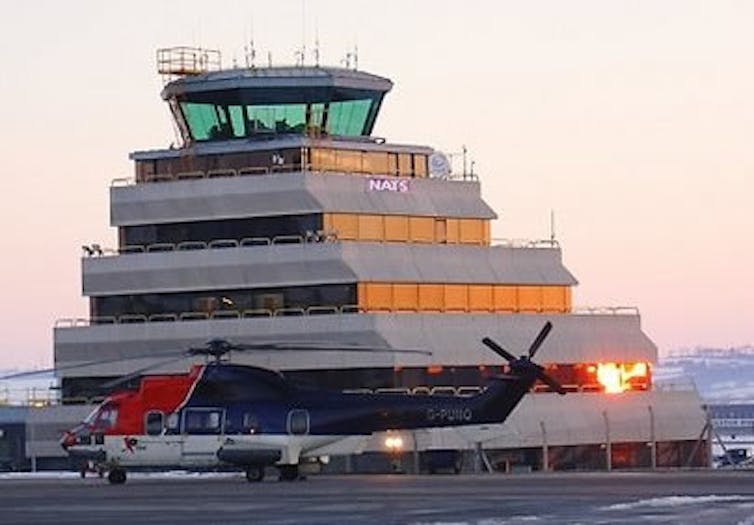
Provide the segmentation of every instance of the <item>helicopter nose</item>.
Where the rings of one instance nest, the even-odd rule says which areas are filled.
[[[66,451],[71,447],[76,444],[77,439],[75,433],[66,430],[60,441],[62,448]]]

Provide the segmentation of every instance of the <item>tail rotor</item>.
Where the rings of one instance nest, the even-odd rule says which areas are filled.
[[[533,370],[538,379],[545,383],[554,391],[561,395],[565,395],[567,391],[554,379],[546,374],[543,367],[533,362],[532,360],[549,334],[552,328],[552,323],[547,321],[529,348],[527,354],[517,358],[492,339],[488,337],[482,338],[482,343],[506,360],[512,366],[522,366],[527,367]]]

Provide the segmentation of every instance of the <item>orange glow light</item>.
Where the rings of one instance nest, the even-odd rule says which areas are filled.
[[[596,367],[596,374],[598,382],[604,387],[606,393],[620,393],[633,388],[629,381],[633,378],[646,378],[648,374],[648,363],[640,362],[638,363],[624,363],[620,364],[614,363],[599,363]]]

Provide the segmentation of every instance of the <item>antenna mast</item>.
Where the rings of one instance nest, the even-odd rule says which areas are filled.
[[[554,209],[550,209],[550,241],[554,244],[556,240],[555,225],[555,214]]]

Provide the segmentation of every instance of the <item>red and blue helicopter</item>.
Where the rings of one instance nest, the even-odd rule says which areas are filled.
[[[128,469],[145,468],[175,468],[199,469],[229,467],[245,471],[248,481],[262,481],[267,467],[276,466],[283,481],[299,478],[299,464],[304,460],[321,456],[325,448],[341,441],[384,431],[498,423],[504,422],[537,380],[542,380],[558,393],[565,394],[563,388],[532,360],[552,328],[547,321],[525,355],[517,358],[488,337],[481,342],[508,362],[507,373],[492,378],[480,393],[471,397],[425,396],[396,393],[349,393],[302,387],[286,379],[283,374],[264,368],[228,363],[226,356],[231,352],[316,349],[372,352],[376,349],[286,343],[233,344],[223,339],[210,340],[205,346],[181,352],[175,360],[202,355],[212,358],[204,364],[194,365],[188,373],[175,375],[142,375],[147,369],[138,370],[118,382],[140,378],[136,389],[116,389],[79,425],[65,432],[60,444],[71,457],[95,465],[114,484],[125,483]],[[106,388],[118,387],[111,383]]]

